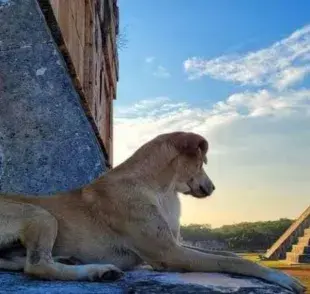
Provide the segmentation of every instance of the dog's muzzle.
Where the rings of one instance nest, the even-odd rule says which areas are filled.
[[[196,188],[196,185],[193,185],[194,181],[190,181],[188,184],[189,188],[190,186],[190,191],[189,191],[183,194],[189,195],[192,195],[193,197],[200,198],[204,198],[210,196],[212,196],[211,195],[215,189],[215,187],[211,180],[207,180],[202,183],[200,183]]]
[[[207,187],[205,187],[202,185],[199,186],[200,191],[204,194],[204,195],[209,196],[212,194],[215,189],[215,187],[213,183],[211,183],[211,186],[206,188]]]

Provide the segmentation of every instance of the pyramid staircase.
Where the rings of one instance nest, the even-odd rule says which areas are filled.
[[[263,257],[270,260],[274,260],[285,259],[291,263],[310,263],[310,205],[283,234],[267,251]]]
[[[293,245],[291,252],[287,252],[286,255],[286,261],[289,263],[310,263],[310,225],[309,228],[308,228],[304,230],[304,234],[303,236],[298,238],[298,243],[295,245]]]

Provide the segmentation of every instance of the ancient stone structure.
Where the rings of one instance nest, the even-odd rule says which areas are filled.
[[[45,194],[77,188],[91,181],[107,170],[111,164],[112,154],[112,102],[115,96],[118,67],[116,44],[116,36],[118,28],[118,10],[115,1],[75,0],[66,0],[52,1],[53,7],[48,0],[0,0],[0,7],[0,192],[35,194]]]
[[[180,240],[183,244],[200,248],[204,249],[213,250],[217,250],[228,251],[229,249],[227,244],[226,243],[215,240],[197,241],[191,241],[180,239],[182,240]]]
[[[116,89],[118,78],[118,63],[117,44],[116,39],[118,34],[119,26],[118,6],[115,0],[50,0],[51,5],[64,42],[58,45],[64,55],[70,57],[71,64],[70,71],[76,86],[82,98],[86,100],[86,106],[90,110],[90,114],[98,130],[100,139],[102,140],[109,157],[109,162],[112,166],[113,150],[113,101],[116,97]],[[46,1],[40,1],[43,8],[47,7]],[[51,18],[48,18],[48,23],[52,24]]]
[[[277,260],[278,259],[287,259],[288,262],[292,263],[305,262],[310,263],[310,205],[299,217],[284,233],[273,245],[265,254],[265,258]],[[287,252],[291,250],[291,252]]]
[[[287,252],[286,255],[286,259],[288,263],[310,263],[310,224],[308,228],[304,230],[304,234],[303,236],[298,238],[298,240],[297,244],[293,245],[291,252]]]

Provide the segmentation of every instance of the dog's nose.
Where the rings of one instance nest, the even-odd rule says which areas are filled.
[[[200,185],[199,187],[202,192],[206,195],[209,195],[209,192],[204,186]]]
[[[201,185],[200,184],[200,189],[204,194],[208,196],[212,194],[212,193],[215,189],[214,185],[211,186],[211,185],[207,187],[205,187]]]

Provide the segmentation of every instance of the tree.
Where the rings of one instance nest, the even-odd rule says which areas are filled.
[[[267,250],[284,232],[288,227],[292,224],[293,220],[287,219],[280,219],[275,221],[247,222],[231,225],[225,225],[219,228],[212,229],[210,225],[197,225],[193,224],[188,226],[181,226],[181,235],[185,241],[198,241],[215,240],[226,243],[231,250],[239,251],[250,251]]]

